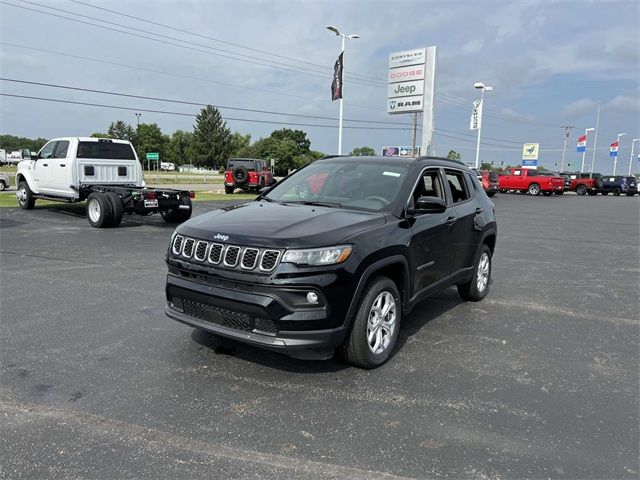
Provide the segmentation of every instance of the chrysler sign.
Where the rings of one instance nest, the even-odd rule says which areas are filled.
[[[412,65],[424,65],[426,57],[426,48],[420,48],[422,49],[409,50],[400,52],[392,53],[389,57],[389,68],[394,68]]]

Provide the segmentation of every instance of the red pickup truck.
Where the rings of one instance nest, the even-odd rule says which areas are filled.
[[[538,196],[541,192],[545,195],[550,195],[555,192],[564,192],[564,181],[563,177],[559,176],[540,175],[538,171],[534,169],[517,167],[512,167],[506,169],[500,176],[500,189],[502,193],[511,190]]]
[[[560,174],[568,178],[568,185],[565,181],[565,190],[574,191],[579,195],[584,195],[588,194],[592,196],[597,195],[598,192],[597,181],[602,175],[599,173],[594,173],[592,174],[575,172],[577,173],[566,172]]]

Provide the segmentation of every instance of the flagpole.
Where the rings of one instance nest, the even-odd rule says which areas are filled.
[[[600,104],[598,104],[597,115],[595,130],[595,135],[594,139],[593,152],[591,165],[590,170],[590,178],[592,178],[592,176],[594,168],[596,152],[597,142],[598,131],[599,121],[600,108]]]
[[[342,155],[343,119],[343,105],[344,83],[345,74],[344,69],[344,61],[345,39],[346,35],[341,33],[342,40],[341,44],[342,60],[342,76],[341,97],[339,100],[339,127],[338,150],[338,155]]]
[[[582,158],[582,163],[580,172],[584,174],[585,161],[586,151],[588,140],[588,132],[594,130],[594,128],[587,128],[584,135],[585,137],[585,142]]]
[[[622,136],[626,135],[626,133],[619,133],[617,136],[617,147],[616,154],[614,158],[614,162],[613,175],[615,176],[617,168],[617,161],[620,150],[620,140]]]

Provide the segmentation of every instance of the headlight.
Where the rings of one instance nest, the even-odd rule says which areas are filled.
[[[281,261],[284,263],[293,263],[299,265],[310,265],[314,266],[325,265],[329,265],[342,263],[348,259],[353,250],[353,245],[339,245],[339,246],[320,248],[316,249],[294,250],[290,250],[286,251]]]

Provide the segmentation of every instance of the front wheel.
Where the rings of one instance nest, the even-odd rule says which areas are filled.
[[[401,301],[397,286],[390,278],[381,276],[371,280],[361,298],[351,330],[345,342],[340,349],[341,356],[350,364],[361,368],[370,369],[381,365],[389,359],[398,336],[401,318]]]
[[[541,190],[539,185],[535,183],[532,183],[529,187],[527,191],[530,195],[536,196],[540,194]]]
[[[4,181],[5,180],[0,180],[0,191],[4,191],[7,187]]]
[[[492,266],[491,251],[485,243],[479,251],[476,258],[473,278],[467,283],[457,285],[458,293],[463,299],[471,301],[480,301],[488,294],[490,283]]]
[[[32,192],[29,187],[26,181],[19,181],[18,188],[16,194],[19,204],[22,209],[29,210],[33,209],[35,205],[35,199]]]

